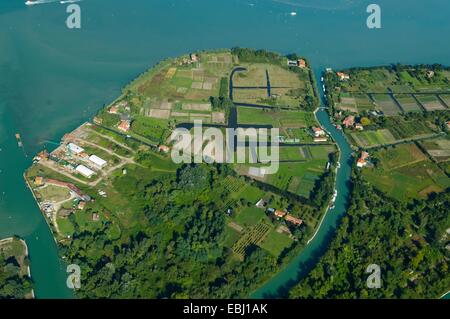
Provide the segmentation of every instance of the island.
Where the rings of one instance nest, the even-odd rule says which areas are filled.
[[[336,197],[334,188],[339,152],[333,140],[318,122],[315,115],[320,98],[311,66],[306,58],[293,54],[285,56],[263,50],[235,48],[229,50],[202,51],[162,61],[127,85],[117,99],[99,111],[95,117],[64,136],[56,149],[42,150],[24,176],[58,242],[61,259],[81,267],[81,287],[75,294],[82,298],[245,298],[278,272],[303,249],[316,232]],[[276,174],[268,174],[260,157],[257,163],[175,163],[170,156],[174,148],[173,131],[181,127],[191,133],[200,120],[203,130],[215,128],[221,131],[240,128],[279,129],[279,134],[268,141],[279,145],[278,170]]]
[[[0,240],[0,299],[30,299],[34,298],[33,288],[29,264],[28,253],[28,249],[25,241],[16,237],[13,237]]]
[[[81,288],[75,291],[79,298],[243,298],[252,297],[329,298],[437,298],[449,291],[450,222],[448,212],[450,197],[449,161],[450,157],[450,68],[440,65],[395,65],[338,70],[326,69],[321,79],[323,97],[319,91],[311,65],[306,58],[295,54],[283,55],[263,50],[235,48],[196,52],[162,61],[125,86],[117,99],[100,110],[92,119],[64,136],[57,148],[42,150],[24,176],[57,240],[61,258],[81,267]],[[206,133],[212,128],[224,133],[231,129],[280,130],[267,141],[278,146],[277,173],[269,174],[260,152],[256,162],[177,163],[172,157],[180,140],[173,133],[181,128],[185,134]],[[381,285],[376,290],[366,285],[372,264],[380,268]],[[231,149],[233,159],[238,147],[244,147],[250,159],[250,143],[239,144]],[[203,159],[216,157],[210,150]],[[192,157],[200,154],[194,149]]]

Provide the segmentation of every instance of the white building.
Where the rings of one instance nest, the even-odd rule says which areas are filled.
[[[107,164],[107,162],[101,158],[95,155],[91,155],[89,158],[90,161],[100,168],[102,168],[106,166]]]
[[[80,165],[76,167],[76,171],[80,173],[84,176],[88,178],[90,178],[96,173],[87,167],[83,165]]]
[[[84,150],[84,149],[77,145],[73,143],[69,143],[67,146],[69,150],[73,153],[78,155],[79,154],[85,151]]]

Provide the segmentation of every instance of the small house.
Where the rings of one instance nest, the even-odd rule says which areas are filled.
[[[275,210],[274,215],[279,218],[283,218],[285,217],[287,213],[283,211],[279,210]]]
[[[337,75],[341,81],[349,80],[350,78],[351,77],[347,74],[343,72],[337,72]]]
[[[355,123],[355,117],[352,115],[348,116],[348,117],[344,119],[343,123],[347,129],[348,128],[353,127]]]
[[[44,185],[44,178],[40,176],[37,176],[36,178],[35,176],[34,183],[36,186],[40,186]]]
[[[321,137],[326,135],[325,131],[321,128],[319,127],[312,127],[312,131],[313,131],[315,137]]]
[[[306,68],[307,64],[306,66],[306,61],[303,59],[299,59],[297,62],[298,67],[304,69],[302,68]]]
[[[130,130],[131,126],[131,121],[127,120],[121,120],[120,124],[118,125],[118,129],[124,132],[128,132]]]
[[[80,210],[84,210],[85,206],[86,206],[86,202],[84,201],[80,201],[78,204],[78,209]]]
[[[165,145],[159,145],[158,150],[161,152],[165,153],[169,153],[170,149],[171,148]]]
[[[111,114],[118,114],[119,112],[119,110],[117,106],[115,105],[111,106],[108,110],[108,113]]]

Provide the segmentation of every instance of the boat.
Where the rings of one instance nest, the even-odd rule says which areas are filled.
[[[332,210],[335,206],[334,203],[335,203],[338,193],[336,189],[335,188],[333,196],[330,202],[329,206]]]
[[[29,0],[24,3],[29,6],[33,5],[38,4],[37,0]]]
[[[298,14],[295,12],[291,12],[290,14],[291,16],[295,16]]]
[[[18,133],[15,134],[16,141],[17,139],[18,145],[19,147],[23,147],[23,144],[21,140],[21,135]]]

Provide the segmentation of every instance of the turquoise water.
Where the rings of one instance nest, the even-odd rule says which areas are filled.
[[[336,68],[360,65],[372,65],[396,62],[411,63],[450,63],[450,43],[447,39],[450,32],[448,17],[450,3],[444,0],[378,1],[383,11],[383,30],[367,30],[365,23],[367,15],[364,8],[372,1],[330,0],[289,0],[285,1],[253,0],[189,0],[86,0],[80,3],[82,11],[82,30],[68,30],[65,25],[66,14],[64,5],[56,3],[26,7],[23,0],[1,0],[0,8],[0,238],[15,234],[25,237],[30,247],[32,274],[36,284],[36,295],[40,298],[56,298],[71,297],[71,293],[65,287],[65,272],[57,257],[57,251],[49,231],[22,178],[23,170],[32,163],[30,157],[45,145],[46,141],[58,141],[63,134],[94,114],[96,110],[119,94],[120,88],[145,69],[161,59],[198,49],[222,48],[235,46],[265,48],[285,53],[296,52],[309,57],[317,72],[328,66]],[[16,132],[22,133],[27,157],[17,146],[14,136]],[[295,17],[289,15],[292,10],[298,12]],[[343,203],[338,202],[335,208],[340,209]],[[348,174],[343,168],[339,174]],[[324,231],[330,228],[324,223]]]

